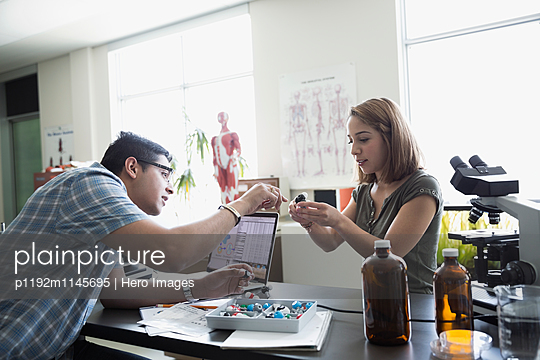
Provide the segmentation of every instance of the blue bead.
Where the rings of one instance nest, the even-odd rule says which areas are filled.
[[[280,311],[276,311],[274,314],[274,318],[277,318],[281,319],[285,317],[284,316],[282,312]]]
[[[249,304],[247,307],[248,312],[249,311],[253,311],[254,309],[254,305],[253,304]]]
[[[313,304],[313,302],[308,302],[306,305],[306,309],[309,309]]]
[[[293,301],[292,303],[292,307],[293,309],[297,309],[301,307],[301,302],[299,301]]]
[[[264,305],[263,303],[263,308],[264,310],[268,309],[271,305],[272,304],[266,303]]]

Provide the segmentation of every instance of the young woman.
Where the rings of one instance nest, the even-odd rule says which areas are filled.
[[[352,155],[357,164],[359,184],[353,192],[350,202],[342,212],[327,204],[307,201],[296,204],[292,201],[289,206],[289,213],[292,219],[302,225],[316,244],[327,252],[333,251],[345,241],[364,258],[373,254],[375,240],[386,239],[391,241],[392,252],[404,258],[408,267],[409,288],[411,292],[432,293],[432,279],[436,266],[436,256],[443,206],[443,201],[438,181],[421,167],[422,154],[411,131],[398,106],[391,100],[382,98],[368,100],[351,109],[347,124],[348,137]]]

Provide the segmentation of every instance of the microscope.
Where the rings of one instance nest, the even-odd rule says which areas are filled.
[[[500,166],[490,167],[475,154],[469,160],[470,167],[458,156],[453,157],[450,162],[455,172],[450,182],[457,190],[466,195],[474,195],[479,197],[471,199],[472,208],[469,215],[469,222],[474,223],[481,217],[484,212],[488,213],[490,224],[498,224],[500,217],[500,213],[505,212],[519,220],[519,230],[509,230],[489,229],[454,232],[449,233],[449,238],[472,244],[477,247],[477,255],[474,260],[477,279],[478,283],[482,283],[491,288],[501,284],[512,285],[540,285],[540,204],[531,201],[519,199],[509,194],[519,194],[519,185],[518,180],[510,178],[504,169]],[[501,264],[501,270],[488,270],[488,260],[499,260]]]

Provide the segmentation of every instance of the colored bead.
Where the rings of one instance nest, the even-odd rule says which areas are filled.
[[[301,304],[302,305],[300,301],[293,301],[292,304],[292,308],[296,310],[297,309],[301,308]]]
[[[254,309],[254,304],[250,304],[247,306],[247,310],[249,311],[253,311]]]
[[[262,306],[264,310],[268,309],[271,305],[272,304],[266,303],[264,304],[262,305],[264,306]]]
[[[280,311],[281,312],[284,314],[286,314],[290,313],[290,309],[287,307],[283,305],[282,305],[278,307],[277,306],[276,311]]]
[[[310,302],[306,303],[306,308],[309,309],[313,304],[313,302]]]
[[[280,311],[276,311],[274,314],[274,318],[280,319],[284,318],[284,314]]]

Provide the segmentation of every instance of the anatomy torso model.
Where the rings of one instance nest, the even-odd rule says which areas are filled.
[[[212,138],[211,143],[213,154],[214,174],[221,188],[221,193],[222,203],[228,203],[239,198],[238,189],[238,185],[239,171],[238,162],[241,152],[241,148],[238,135],[228,129],[227,124],[229,118],[227,113],[223,112],[218,114],[218,121],[222,126],[220,134]]]

